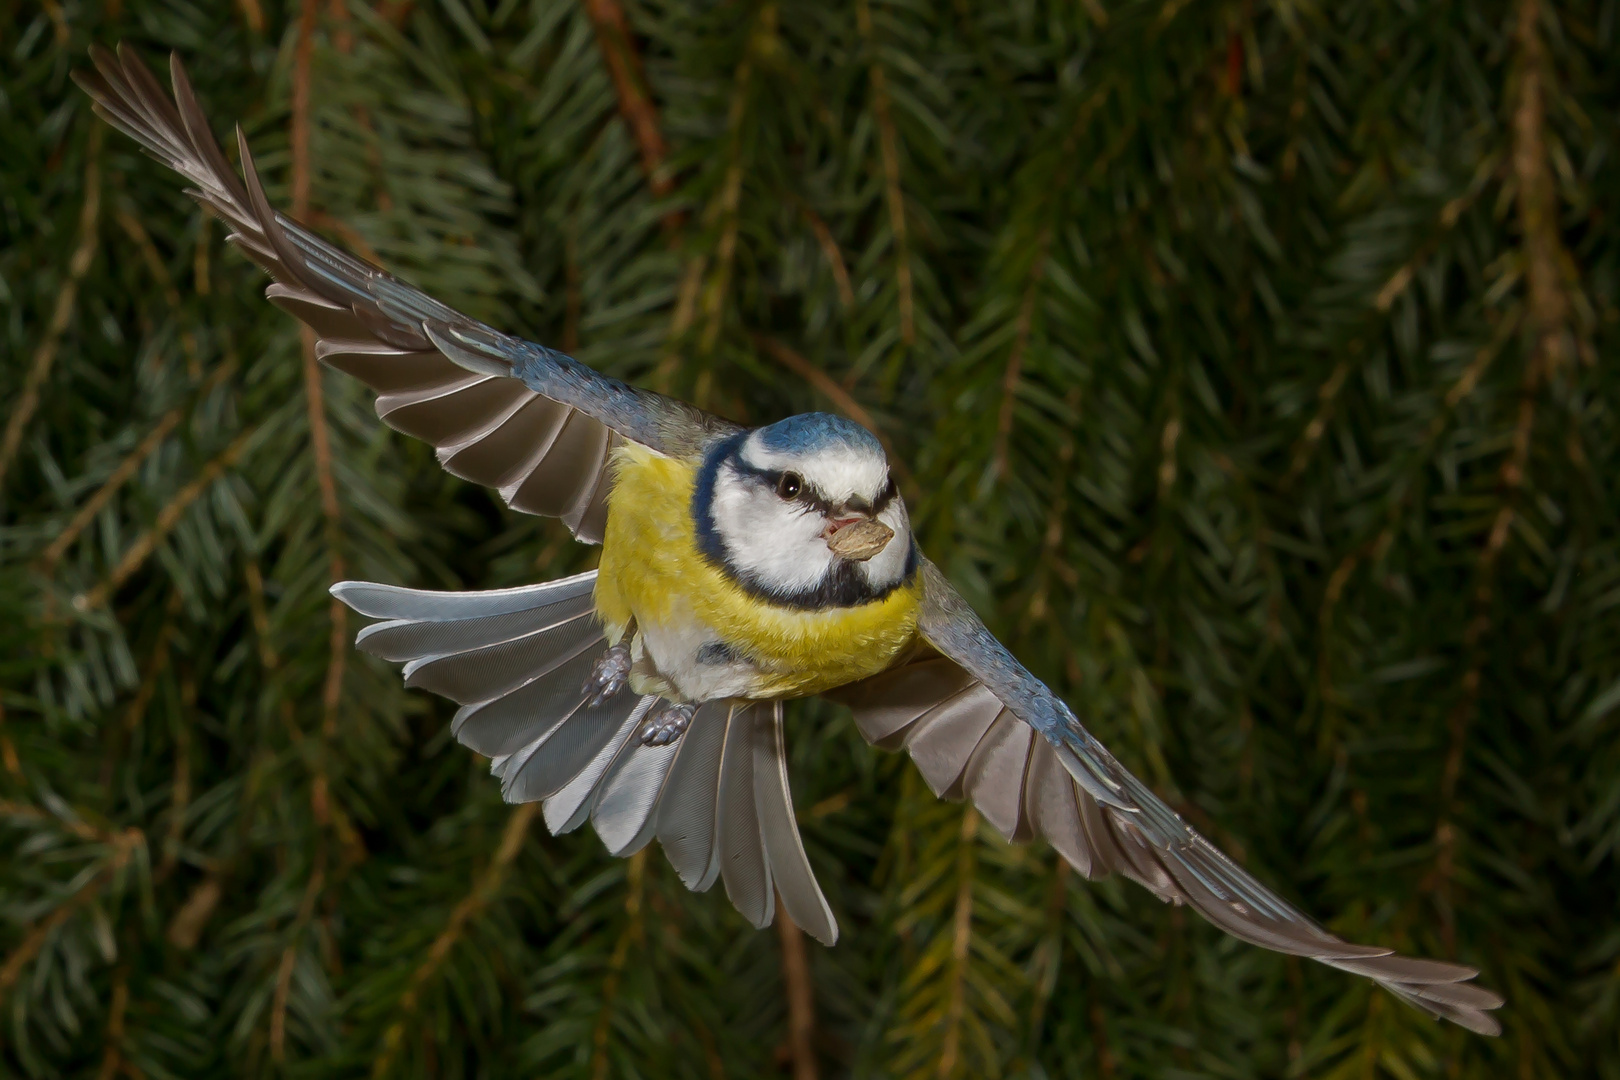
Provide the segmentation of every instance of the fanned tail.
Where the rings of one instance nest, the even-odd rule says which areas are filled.
[[[508,803],[541,801],[547,828],[559,835],[590,821],[609,852],[619,857],[635,853],[656,836],[686,887],[702,892],[721,879],[731,902],[756,928],[771,924],[778,892],[792,921],[827,945],[837,941],[837,924],[808,863],[797,828],[787,774],[781,702],[716,701],[700,706],[684,736],[669,745],[644,746],[637,734],[657,698],[622,692],[595,707],[587,706],[586,680],[607,644],[593,610],[595,571],[542,585],[484,592],[432,592],[364,582],[340,582],[331,593],[360,613],[383,621],[361,630],[356,645],[386,660],[403,663],[406,684],[443,695],[460,704],[451,728],[459,742],[488,757]]]

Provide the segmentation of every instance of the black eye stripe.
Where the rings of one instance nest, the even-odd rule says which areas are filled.
[[[882,513],[897,495],[897,488],[892,473],[887,478],[885,485],[873,505],[873,514]]]
[[[811,480],[795,470],[762,468],[748,463],[738,455],[726,463],[739,478],[759,483],[780,497],[779,487],[784,476],[790,473],[800,478],[800,491],[790,500],[825,514],[831,514],[834,508],[833,501]],[[871,505],[870,514],[880,514],[898,495],[894,477],[890,472],[883,488]],[[851,502],[864,501],[857,498]]]

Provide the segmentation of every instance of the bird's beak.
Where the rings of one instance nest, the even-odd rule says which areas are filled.
[[[875,519],[864,517],[850,517],[830,520],[822,535],[833,554],[853,562],[864,562],[881,552],[895,535],[894,530]]]

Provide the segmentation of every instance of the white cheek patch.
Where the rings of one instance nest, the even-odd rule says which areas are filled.
[[[787,502],[762,486],[742,479],[728,466],[723,466],[716,477],[711,511],[714,527],[731,564],[766,587],[787,592],[797,592],[816,588],[828,572],[833,557],[820,536],[826,525],[821,516],[800,504]]]
[[[897,494],[876,519],[894,530],[895,536],[882,551],[857,567],[870,588],[877,592],[884,592],[900,584],[904,580],[910,553],[910,539],[908,515],[902,500]]]

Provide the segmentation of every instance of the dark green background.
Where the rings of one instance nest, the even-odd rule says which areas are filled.
[[[298,331],[165,172],[95,120],[68,76],[93,41],[183,54],[220,133],[239,119],[282,206],[300,175],[316,225],[468,312],[748,422],[821,407],[867,415],[912,470],[904,487],[925,545],[1007,642],[1134,768],[1219,843],[1345,936],[1476,964],[1508,999],[1500,1041],[1439,1026],[1359,980],[1243,946],[1128,884],[1078,881],[1045,847],[1007,848],[824,706],[791,713],[792,776],[808,848],[845,933],[832,951],[810,944],[819,1074],[870,1077],[1620,1077],[1620,515],[1616,511],[1620,5],[1616,0],[803,0],[792,2],[437,0],[307,7],[267,0],[0,1],[0,703],[0,1075],[768,1077],[792,1068],[780,935],[748,929],[719,894],[687,895],[658,852],[615,862],[588,831],[558,839],[503,805],[481,762],[447,738],[447,710],[334,636],[326,590],[335,573],[429,587],[497,587],[587,566],[559,524],[514,516],[376,422],[362,389],[328,373],[321,424],[312,427]],[[307,165],[288,140],[300,115],[310,123]],[[623,117],[647,100],[641,144]]]

